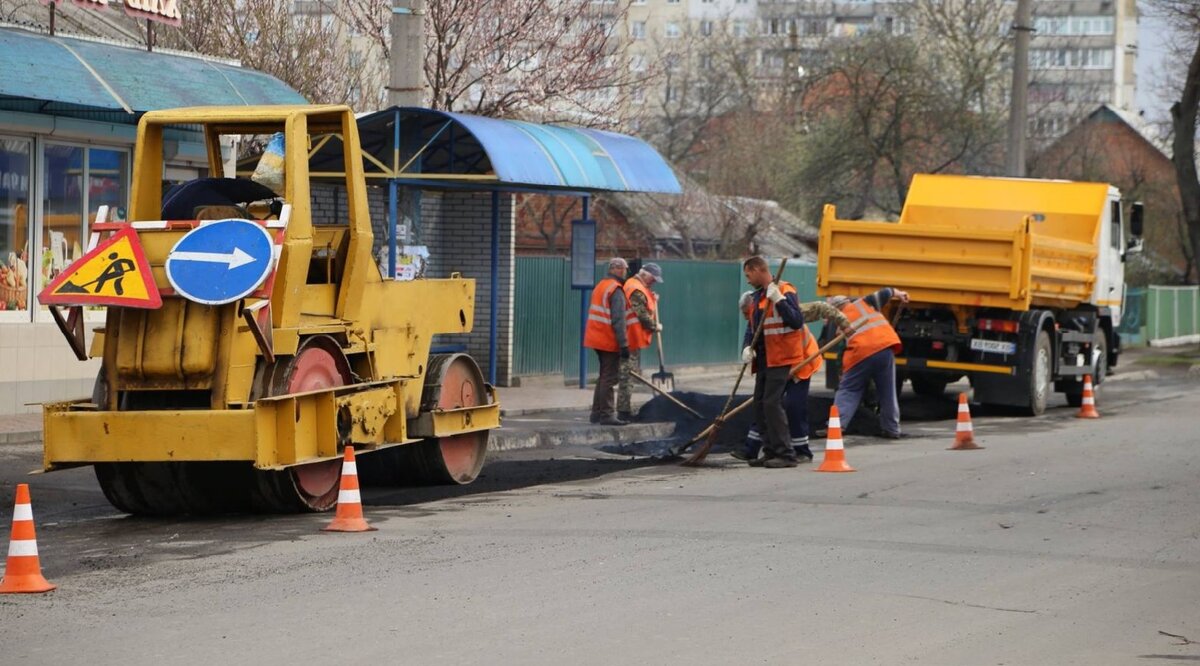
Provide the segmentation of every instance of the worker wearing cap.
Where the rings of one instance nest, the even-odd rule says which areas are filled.
[[[803,350],[803,359],[815,358],[793,372],[784,389],[784,411],[787,415],[787,426],[791,439],[791,444],[798,461],[812,461],[812,451],[809,447],[809,386],[812,378],[824,362],[818,352],[816,338],[809,329],[808,324],[804,324],[800,338]],[[798,302],[797,307],[805,321],[830,318],[843,331],[848,331],[850,320],[836,308],[823,301]],[[762,448],[762,432],[755,421],[746,435],[745,445],[732,451],[732,456],[758,466],[758,453]],[[745,292],[737,304],[748,323],[755,308],[755,292]]]
[[[639,361],[640,351],[650,346],[653,334],[664,329],[658,319],[658,296],[649,288],[654,284],[663,282],[662,271],[657,263],[645,263],[636,275],[626,281],[623,287],[628,306],[625,316],[629,352],[628,356],[622,356],[621,362],[617,404],[619,420],[629,421],[633,419],[631,404],[631,372],[637,372],[640,367]]]
[[[898,439],[902,437],[896,387],[895,353],[902,350],[900,339],[880,310],[893,298],[907,304],[909,296],[906,292],[891,288],[883,288],[865,297],[853,300],[845,296],[832,296],[827,301],[852,321],[855,329],[848,337],[842,360],[842,376],[834,400],[842,423],[849,426],[860,404],[868,382],[874,382],[880,407],[880,424],[883,438]]]
[[[621,372],[621,360],[629,357],[630,351],[628,344],[626,320],[626,298],[623,286],[628,270],[627,262],[618,256],[609,260],[607,276],[593,288],[583,342],[584,346],[595,350],[599,360],[599,376],[595,389],[589,422],[596,424],[621,426],[627,423],[616,416],[613,390],[618,383]]]

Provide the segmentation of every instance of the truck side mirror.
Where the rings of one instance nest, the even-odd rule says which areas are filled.
[[[1133,202],[1132,207],[1130,221],[1130,227],[1131,235],[1136,238],[1140,238],[1143,234],[1144,228],[1144,205],[1140,202]]]

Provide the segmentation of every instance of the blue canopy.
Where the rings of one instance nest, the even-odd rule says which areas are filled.
[[[392,178],[428,187],[469,183],[477,189],[529,188],[585,192],[595,191],[680,193],[680,185],[669,165],[651,146],[638,138],[609,131],[499,119],[413,107],[395,107],[360,117],[358,123],[368,177]],[[330,141],[316,153],[310,163],[313,171],[341,172],[341,142]]]
[[[204,105],[305,104],[304,98],[278,79],[257,71],[194,57],[148,52],[144,50],[95,41],[39,34],[18,29],[0,28],[0,93],[5,107],[23,110],[18,103],[25,101],[37,105],[36,111],[114,111],[135,121],[138,114],[149,110]]]

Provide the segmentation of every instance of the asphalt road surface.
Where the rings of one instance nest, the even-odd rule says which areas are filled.
[[[1081,421],[1063,405],[1037,420],[986,414],[975,419],[984,451],[949,452],[953,421],[924,421],[913,428],[918,438],[847,448],[855,475],[752,469],[719,455],[703,470],[622,458],[583,449],[516,452],[492,461],[479,483],[469,488],[368,491],[366,513],[378,531],[364,534],[321,534],[327,515],[153,521],[119,515],[105,503],[88,468],[25,478],[38,463],[37,447],[0,449],[0,480],[7,514],[14,482],[30,480],[44,572],[60,589],[47,595],[0,596],[0,660],[5,664],[669,664],[1141,664],[1199,661],[1200,623],[1200,384],[1174,376],[1158,381],[1112,381],[1100,392],[1101,421]]]

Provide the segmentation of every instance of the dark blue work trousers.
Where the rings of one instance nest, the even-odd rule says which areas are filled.
[[[897,398],[895,377],[896,371],[894,354],[891,348],[886,348],[867,357],[843,373],[835,398],[835,402],[843,428],[848,428],[860,404],[869,382],[874,381],[880,409],[880,425],[884,433],[896,435],[900,434],[900,415]]]

